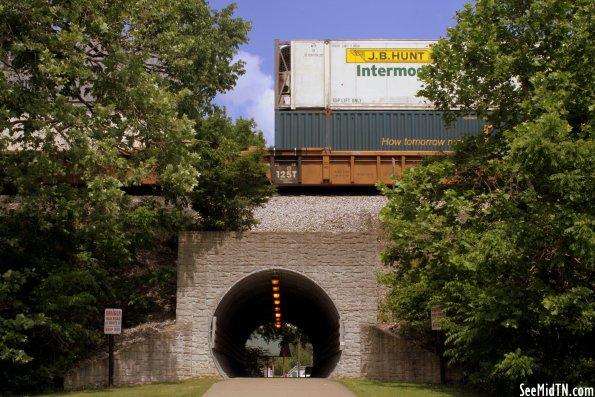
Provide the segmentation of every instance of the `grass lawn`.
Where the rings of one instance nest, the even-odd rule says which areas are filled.
[[[61,396],[70,397],[160,397],[164,396],[171,397],[200,397],[207,391],[212,384],[221,380],[214,378],[198,378],[181,382],[163,383],[145,385],[121,387],[116,387],[109,389],[95,389],[77,392],[64,393],[47,395],[46,397],[57,397]]]
[[[109,389],[97,389],[75,392],[49,394],[41,397],[159,397],[165,396],[170,397],[200,397],[208,390],[210,386],[222,379],[210,378],[198,378],[180,382],[164,383],[134,386],[116,387]],[[467,391],[460,387],[433,385],[423,385],[367,380],[360,380],[346,379],[337,381],[352,391],[359,397],[478,397],[479,395]]]
[[[478,397],[478,394],[474,394],[460,387],[452,386],[430,385],[423,385],[392,382],[386,382],[370,380],[358,380],[346,379],[337,381],[352,391],[359,397],[453,397]]]

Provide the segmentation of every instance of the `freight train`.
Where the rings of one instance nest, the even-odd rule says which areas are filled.
[[[285,41],[275,40],[275,146],[269,149],[265,159],[270,165],[270,180],[278,186],[368,186],[380,181],[391,184],[393,175],[400,175],[404,169],[418,164],[424,156],[451,151],[454,144],[468,135],[481,133],[486,128],[485,122],[472,115],[461,116],[451,125],[445,125],[442,112],[435,111],[430,103],[416,95],[423,85],[417,76],[422,66],[431,62],[431,41],[393,40],[303,40]]]

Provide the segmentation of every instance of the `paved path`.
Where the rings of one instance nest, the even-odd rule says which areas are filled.
[[[356,397],[353,393],[341,385],[332,381],[326,379],[310,378],[234,378],[214,384],[202,397]]]

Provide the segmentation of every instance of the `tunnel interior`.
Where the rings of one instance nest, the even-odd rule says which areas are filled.
[[[237,377],[246,376],[246,342],[255,329],[262,325],[272,322],[274,318],[274,306],[271,285],[273,275],[279,276],[282,323],[290,323],[301,329],[308,337],[313,347],[313,360],[312,377],[328,377],[332,373],[340,359],[341,351],[341,332],[340,317],[335,305],[323,289],[306,276],[286,269],[272,269],[252,274],[237,282],[222,298],[215,311],[211,322],[210,347],[220,372],[226,377]]]

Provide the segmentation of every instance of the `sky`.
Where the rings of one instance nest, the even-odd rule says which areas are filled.
[[[252,22],[252,29],[249,34],[250,42],[240,47],[237,57],[245,62],[246,73],[238,79],[235,89],[216,97],[215,102],[226,107],[228,115],[235,119],[241,117],[256,120],[258,130],[263,131],[268,146],[274,145],[274,39],[289,40],[312,39],[320,40],[355,39],[408,39],[431,40],[446,36],[447,27],[454,26],[456,11],[462,9],[467,0],[275,0],[236,0],[235,16]],[[211,8],[219,10],[235,2],[230,0],[207,0]]]

